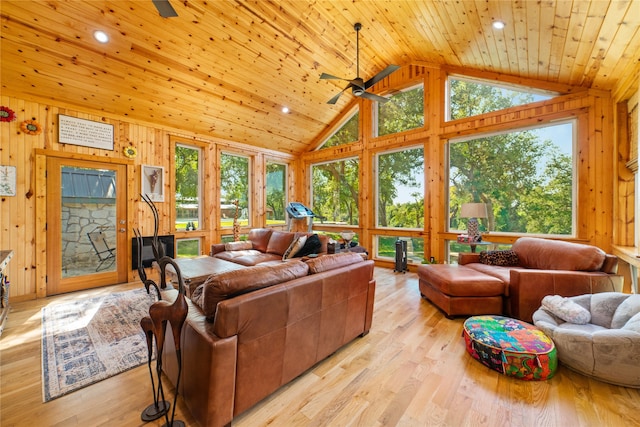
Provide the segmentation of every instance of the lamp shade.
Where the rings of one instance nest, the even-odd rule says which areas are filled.
[[[466,218],[488,218],[486,203],[463,203],[461,207],[461,217]]]

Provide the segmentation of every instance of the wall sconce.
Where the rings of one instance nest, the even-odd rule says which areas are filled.
[[[486,218],[488,217],[486,204],[482,203],[463,203],[461,207],[461,217],[468,218],[468,222],[467,226],[468,234],[472,241],[478,242],[482,240],[478,225],[478,218]]]

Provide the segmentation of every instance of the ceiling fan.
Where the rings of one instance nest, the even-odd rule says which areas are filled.
[[[352,89],[352,93],[354,96],[376,101],[383,103],[388,101],[390,99],[365,91],[401,67],[394,65],[390,65],[370,79],[365,82],[359,75],[359,32],[362,27],[361,23],[357,23],[353,25],[356,32],[356,66],[357,76],[353,79],[342,78],[324,73],[320,74],[320,79],[335,79],[348,81],[349,83],[345,88],[327,102],[329,104],[335,104],[343,92],[350,88]]]
[[[178,15],[174,8],[170,5],[169,0],[152,0],[152,1],[159,13],[161,17],[166,18],[173,17],[177,17]]]

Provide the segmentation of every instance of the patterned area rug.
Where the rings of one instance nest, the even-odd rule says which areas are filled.
[[[43,398],[46,402],[138,366],[147,362],[148,354],[145,336],[140,326],[140,319],[148,314],[148,308],[155,300],[155,294],[148,295],[144,288],[99,297],[44,307],[42,311],[42,352]]]

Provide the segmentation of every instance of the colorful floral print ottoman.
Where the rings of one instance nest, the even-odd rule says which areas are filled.
[[[525,380],[545,380],[553,377],[558,366],[556,349],[553,341],[540,330],[528,323],[507,317],[486,315],[469,317],[464,323],[463,336],[465,340],[467,350],[470,355],[488,367],[506,375]]]

